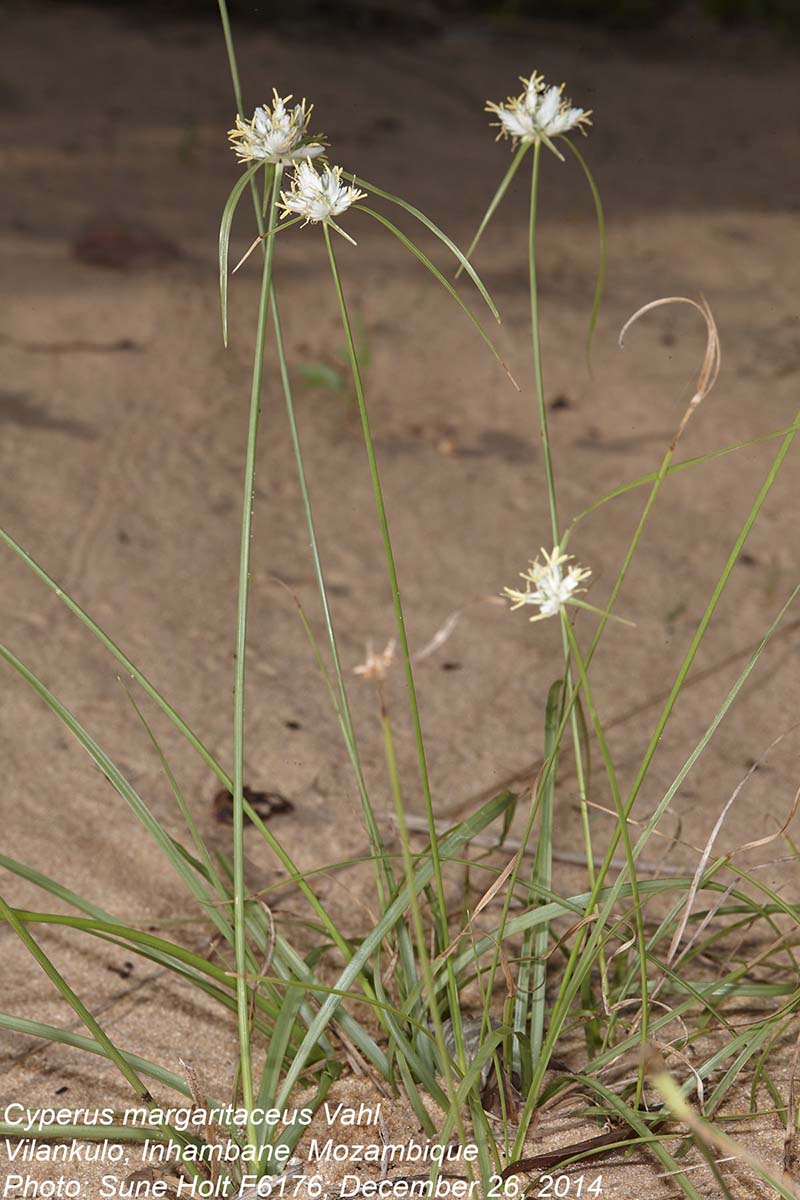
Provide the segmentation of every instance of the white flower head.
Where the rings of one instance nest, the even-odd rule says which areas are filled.
[[[543,547],[544,565],[537,559],[531,562],[530,569],[520,574],[526,583],[525,591],[504,587],[504,596],[511,601],[512,610],[527,604],[537,605],[539,613],[531,617],[532,621],[544,619],[558,614],[563,606],[585,589],[579,586],[592,572],[576,564],[564,569],[564,565],[573,557],[562,553],[557,544],[549,555]]]
[[[564,85],[547,87],[544,77],[535,72],[528,79],[520,78],[525,90],[518,97],[510,97],[503,103],[488,102],[485,109],[498,117],[497,125],[500,131],[498,137],[510,137],[513,142],[533,143],[542,141],[558,154],[551,142],[552,138],[578,128],[585,134],[587,125],[591,124],[590,111],[571,106],[571,102],[564,95]]]
[[[280,205],[283,210],[282,217],[293,215],[304,218],[304,223],[329,222],[337,231],[347,237],[331,218],[344,212],[354,203],[366,197],[365,193],[354,187],[341,183],[342,167],[325,166],[319,174],[311,162],[302,162],[297,165],[289,190],[281,193]]]
[[[262,161],[266,163],[282,164],[311,158],[321,154],[325,151],[324,141],[314,137],[308,133],[308,124],[313,106],[306,106],[306,99],[292,107],[287,107],[292,95],[281,98],[273,88],[273,103],[271,109],[265,105],[256,109],[251,121],[245,121],[237,113],[236,128],[227,134],[240,162]]]
[[[372,643],[368,642],[365,662],[353,668],[353,674],[360,676],[364,679],[380,683],[386,678],[393,664],[396,644],[395,639],[391,638],[382,653],[376,654],[373,650]]]

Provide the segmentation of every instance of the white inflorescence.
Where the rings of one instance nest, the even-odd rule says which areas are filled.
[[[547,86],[543,77],[535,72],[527,79],[520,77],[525,89],[521,95],[509,98],[503,103],[488,102],[485,109],[498,117],[499,137],[509,137],[514,141],[525,143],[544,141],[578,128],[585,133],[585,126],[591,124],[589,111],[571,106],[571,102],[563,95],[564,86]]]
[[[325,166],[320,174],[310,162],[302,162],[297,165],[289,191],[281,193],[282,216],[292,215],[303,217],[306,222],[323,222],[344,212],[355,202],[366,197],[365,193],[354,187],[341,183],[342,168]]]
[[[243,162],[262,161],[266,163],[285,164],[318,156],[324,152],[325,147],[322,141],[314,140],[308,133],[308,124],[313,106],[306,106],[306,100],[291,107],[287,107],[292,95],[281,98],[274,89],[272,107],[263,106],[255,109],[252,120],[246,121],[237,114],[235,127],[228,135],[239,160]]]
[[[570,561],[572,556],[561,553],[557,544],[549,555],[542,547],[544,565],[537,560],[532,561],[529,570],[520,574],[527,584],[524,591],[504,587],[504,595],[512,601],[511,610],[529,604],[538,606],[540,612],[531,617],[532,621],[547,618],[558,614],[564,604],[573,599],[577,592],[586,590],[578,585],[591,575],[591,571],[576,564],[564,570],[564,564]]]

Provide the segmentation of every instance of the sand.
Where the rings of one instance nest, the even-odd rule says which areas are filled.
[[[218,217],[238,171],[224,137],[234,118],[223,46],[214,22],[138,24],[95,8],[28,5],[6,13],[0,91],[4,172],[1,252],[7,292],[0,332],[3,525],[145,671],[225,764],[229,764],[240,497],[259,270],[254,256],[230,285],[230,347],[222,347],[216,274]],[[623,41],[566,26],[533,24],[514,31],[467,25],[409,44],[287,39],[250,26],[237,39],[247,103],[266,101],[273,87],[310,97],[339,163],[416,204],[465,246],[510,157],[481,113],[485,97],[503,99],[535,65],[595,112],[591,137],[580,144],[598,180],[608,215],[608,282],[588,374],[583,350],[598,258],[592,201],[576,164],[545,156],[539,252],[546,387],[563,525],[615,485],[656,469],[691,395],[704,350],[703,322],[690,309],[660,309],[617,346],[619,327],[640,305],[664,295],[706,296],[721,332],[723,364],[717,387],[690,423],[678,450],[684,459],[783,428],[794,420],[800,359],[796,278],[800,177],[791,104],[797,61],[770,42],[691,29],[660,41]],[[558,631],[490,602],[550,539],[528,341],[526,182],[519,178],[475,258],[504,318],[491,332],[522,389],[516,393],[467,320],[419,264],[362,214],[347,220],[358,247],[336,244],[345,287],[369,360],[364,376],[413,649],[422,649],[456,609],[465,609],[445,645],[418,665],[418,686],[437,815],[457,819],[504,781],[528,779],[543,747],[543,700],[562,667]],[[288,585],[323,634],[282,396],[271,356],[263,406],[253,564],[245,774],[251,787],[281,793],[294,806],[271,825],[303,870],[365,850],[353,776]],[[624,784],[630,782],[711,591],[777,450],[773,440],[668,480],[617,606],[636,627],[609,626],[592,670],[596,696]],[[107,781],[19,675],[6,668],[3,692],[3,849],[122,917],[151,924],[193,914],[192,902]],[[275,267],[306,463],[343,659],[348,670],[392,636],[393,620],[357,412],[346,381],[340,390],[310,384],[318,362],[337,369],[344,342],[318,229],[282,234]],[[797,787],[795,616],[792,612],[674,802],[663,829],[679,835],[666,861],[690,866],[739,781],[766,755],[731,808],[716,847],[726,851],[781,829]],[[23,564],[3,550],[3,639],[79,717],[171,830],[181,829],[169,783],[110,657]],[[641,820],[651,812],[797,581],[796,456],[790,456],[744,549],[634,811]],[[235,1023],[194,994],[113,946],[37,929],[42,944],[121,1044],[177,1070],[178,1058],[193,1062],[210,1092],[227,1094],[235,1067]],[[2,1095],[27,1104],[122,1104],[127,1094],[106,1064],[4,1033]],[[603,607],[644,500],[636,490],[577,526],[570,548],[594,570],[591,602]],[[149,703],[144,709],[206,837],[224,850],[231,832],[213,816],[218,780]],[[72,1017],[8,928],[2,928],[3,1010],[61,1026]],[[319,893],[354,936],[376,916],[368,874],[338,872],[320,880]],[[390,807],[375,699],[369,687],[352,687],[352,701],[369,782],[380,808]],[[603,1197],[675,1195],[642,1155],[606,1175]],[[407,806],[423,811],[400,677],[388,684]],[[763,879],[796,899],[799,875],[785,840],[751,853]],[[580,831],[574,778],[566,767],[557,797],[556,845],[574,851]],[[278,883],[282,871],[254,833],[248,833],[249,880],[254,887]],[[755,1122],[754,1143],[779,1165],[782,1130],[770,1116]],[[17,906],[57,906],[6,872],[2,892]],[[273,893],[276,917],[305,914],[294,889]],[[243,207],[231,244],[238,256],[253,235]],[[564,865],[559,885],[579,892],[584,874]],[[97,1196],[97,1172],[83,1163],[85,1195]],[[610,803],[596,755],[595,802]],[[759,1195],[751,1176],[740,1172],[737,1195]],[[598,811],[595,836],[601,848],[612,824]],[[697,1171],[699,1191],[715,1196],[713,1179]],[[421,244],[445,268],[441,249],[426,235]]]

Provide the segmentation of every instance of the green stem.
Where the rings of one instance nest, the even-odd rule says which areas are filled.
[[[406,630],[394,555],[364,393],[358,357],[338,267],[327,224],[323,223],[323,231],[342,319],[359,411],[382,538],[394,608],[399,643],[404,666],[415,738],[421,782],[429,825],[431,852],[439,904],[440,934],[445,945],[447,940],[446,909],[429,777],[409,645]]]
[[[304,512],[320,600],[336,681],[339,700],[337,705],[347,750],[355,775],[375,869],[379,903],[384,909],[394,886],[393,874],[369,797],[364,776],[333,623],[311,505],[284,346],[282,329],[274,286],[271,291],[271,308],[281,377]]]
[[[247,979],[246,915],[245,910],[243,768],[246,644],[257,439],[260,413],[265,339],[275,240],[269,238],[265,248],[257,322],[248,429],[244,483],[238,592],[234,688],[233,757],[233,842],[234,944],[237,979],[236,993],[240,1059],[240,1071],[243,1105],[247,1112],[247,1141],[253,1145],[257,1144],[256,1130],[250,1114],[254,1099],[250,1043],[249,1002]],[[273,172],[269,222],[273,220],[280,188],[281,169],[278,165]]]
[[[538,415],[553,547],[558,546],[560,542],[556,492],[546,408],[543,374],[539,311],[538,282],[536,260],[536,243],[541,155],[541,143],[537,141],[534,147],[532,167],[529,230],[529,275],[533,361]],[[590,882],[594,883],[593,855],[588,814],[586,781],[577,714],[572,704],[569,714],[586,859]],[[561,632],[565,671],[566,696],[575,691],[570,662],[570,650],[566,631],[562,626]],[[535,1061],[541,1047],[542,1028],[540,1018],[532,1030],[532,1049]],[[555,762],[552,774],[554,779],[558,759],[560,738],[555,743]],[[550,868],[545,863],[545,873],[550,876]],[[534,1014],[541,1014],[541,1010],[535,1007]]]
[[[232,36],[226,0],[218,0],[219,9],[231,78],[238,114],[243,117],[243,106],[242,93]]]
[[[536,233],[541,152],[541,143],[537,141],[534,148],[532,171],[529,234],[529,271],[533,358],[541,440],[551,524],[552,540],[554,546],[559,543],[559,531],[555,487],[545,403],[539,319],[539,311],[536,257]]]
[[[323,223],[323,231],[342,319],[378,515],[394,608],[398,638],[404,667],[429,835],[437,908],[434,917],[442,949],[448,944],[447,910],[442,870],[423,735],[408,641],[393,550],[363,388],[358,357],[338,267],[327,224]],[[465,1066],[458,987],[452,961],[448,958],[447,967],[450,1016],[452,1021],[458,1062],[462,1071]]]
[[[540,1057],[544,1031],[548,958],[547,953],[550,936],[549,925],[545,924],[537,929],[532,939],[526,939],[526,945],[532,948],[532,969],[527,972],[529,994],[520,998],[530,1009],[530,1061],[535,1064]],[[557,771],[557,748],[555,748],[556,759],[542,784],[538,836],[531,882],[535,884],[528,897],[528,904],[540,904],[542,892],[549,893],[552,887],[553,806]],[[558,724],[558,704],[564,689],[560,681],[551,687],[546,706],[545,727],[545,756],[553,752],[552,736],[554,727]],[[530,1069],[524,1072],[526,1083],[530,1078]]]

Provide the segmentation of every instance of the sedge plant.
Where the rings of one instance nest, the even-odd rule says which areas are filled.
[[[394,1094],[402,1090],[427,1134],[443,1146],[453,1134],[477,1141],[482,1186],[542,1167],[526,1142],[532,1121],[573,1095],[572,1112],[613,1129],[563,1150],[563,1162],[579,1162],[610,1146],[645,1148],[691,1198],[700,1194],[681,1162],[692,1138],[703,1154],[732,1144],[713,1127],[751,1066],[751,1110],[762,1093],[791,1126],[797,1111],[771,1068],[771,1053],[790,1029],[800,996],[795,949],[799,908],[743,867],[708,850],[694,874],[641,879],[636,868],[675,796],[771,643],[786,628],[793,592],[746,660],[681,769],[636,837],[634,809],[654,756],[742,548],[798,432],[798,422],[779,432],[780,446],[728,554],[655,724],[632,784],[622,788],[592,684],[591,663],[625,581],[654,504],[670,474],[716,456],[674,462],[682,431],[714,386],[720,366],[720,339],[708,304],[689,300],[706,324],[707,348],[692,401],[657,470],[618,487],[564,526],[547,423],[536,254],[539,205],[545,166],[573,155],[589,183],[600,228],[601,266],[589,323],[594,330],[603,284],[603,213],[597,186],[570,133],[587,131],[591,119],[536,73],[523,80],[523,94],[489,106],[514,154],[467,255],[414,205],[328,160],[327,139],[311,130],[312,107],[274,91],[272,101],[246,114],[226,5],[218,0],[237,112],[229,138],[242,168],[223,209],[218,243],[223,337],[228,340],[229,249],[235,215],[245,194],[251,196],[256,234],[248,252],[260,269],[243,477],[230,760],[223,765],[148,676],[7,531],[1,541],[108,651],[126,675],[134,719],[141,724],[172,791],[181,837],[166,826],[89,729],[8,646],[0,655],[63,724],[143,825],[219,940],[220,954],[136,926],[9,855],[0,856],[3,871],[34,884],[54,902],[53,911],[16,909],[0,894],[0,916],[63,999],[85,1032],[0,1012],[0,1027],[82,1051],[112,1062],[151,1121],[105,1128],[106,1137],[161,1139],[179,1146],[186,1171],[201,1176],[208,1133],[161,1118],[156,1089],[173,1091],[196,1106],[223,1107],[216,1125],[239,1151],[226,1168],[230,1196],[240,1188],[247,1163],[259,1175],[284,1173],[306,1125],[299,1119],[275,1130],[264,1110],[289,1108],[300,1087],[311,1088],[310,1108],[319,1107],[343,1067],[341,1047]],[[348,295],[346,255],[356,254],[357,221],[371,220],[408,250],[459,307],[507,376],[508,369],[476,314],[433,257],[386,212],[411,221],[465,272],[494,320],[498,311],[471,261],[483,233],[524,162],[531,168],[528,245],[534,414],[544,461],[543,550],[504,595],[511,608],[531,614],[533,637],[553,618],[559,627],[564,670],[548,691],[543,749],[518,851],[498,867],[496,854],[475,850],[496,822],[500,851],[518,802],[511,790],[491,796],[448,831],[437,821],[395,556]],[[302,604],[298,610],[335,713],[361,805],[380,916],[362,935],[341,931],[314,883],[248,801],[244,786],[249,590],[259,423],[279,388],[285,404],[324,630],[321,642]],[[389,786],[399,833],[400,855],[392,853],[366,781],[314,515],[273,270],[286,231],[315,237],[320,269],[345,340],[395,620],[395,639],[382,655],[370,654],[357,673],[374,684]],[[141,957],[217,1002],[236,1027],[237,1077],[228,1105],[204,1094],[192,1064],[178,1072],[122,1047],[43,949],[38,927],[66,927]],[[585,599],[591,570],[567,553],[574,529],[614,500],[643,488],[647,498],[608,599],[602,609]],[[178,729],[234,799],[230,861],[212,854],[159,740],[155,717]],[[587,889],[560,896],[553,867],[560,761],[569,745],[581,809]],[[296,888],[307,906],[307,948],[269,910],[270,889],[252,896],[245,873],[244,820],[251,822],[286,874],[279,886]],[[396,655],[405,683],[427,829],[422,850],[413,843],[384,681]],[[615,831],[599,854],[591,832],[591,746],[598,747],[614,805]],[[480,880],[478,900],[453,917],[445,884],[450,868]],[[681,1061],[695,1057],[683,1085],[654,1063],[653,1046]],[[764,1007],[743,1031],[736,1027],[726,1007],[747,997]],[[582,1029],[582,1063],[554,1070],[557,1052]],[[735,937],[765,930],[765,949],[753,960],[735,951]],[[41,1136],[96,1137],[93,1127],[52,1124]],[[632,1052],[640,1055],[640,1069],[609,1083],[611,1069]],[[741,1155],[779,1195],[790,1194],[758,1159]],[[496,1080],[500,1116],[486,1112],[487,1079]],[[656,923],[645,916],[650,899],[659,899],[666,914]],[[464,1009],[477,997],[478,1018],[467,1021]],[[686,1126],[676,1149],[674,1124]],[[692,1088],[700,1111],[686,1106]]]

